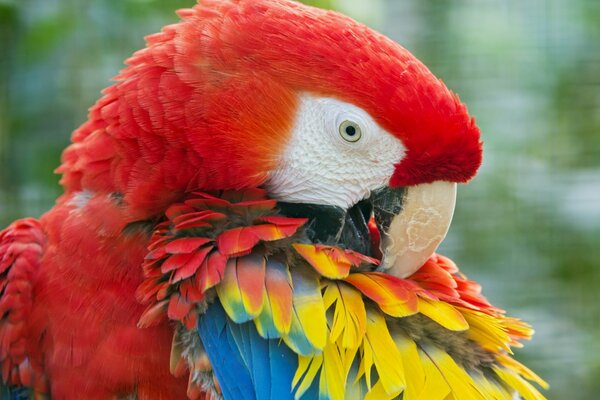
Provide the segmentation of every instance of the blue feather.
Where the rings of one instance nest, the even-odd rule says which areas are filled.
[[[221,303],[217,299],[199,320],[198,330],[226,400],[294,400],[291,384],[297,366],[297,355],[278,339],[266,340],[259,335],[253,323],[236,324],[227,317]],[[315,383],[302,399],[317,399],[319,393]]]
[[[8,394],[8,399],[13,400],[28,400],[32,397],[29,389],[25,388],[9,387],[7,388]],[[4,398],[2,393],[0,391],[0,399]]]
[[[202,339],[205,348],[213,366],[218,366],[218,368],[214,368],[215,375],[221,384],[224,399],[256,400],[255,394],[252,381],[240,352],[233,349],[238,349],[228,325],[228,320],[219,302],[219,306],[212,305],[207,312],[200,320],[198,326],[199,333]]]

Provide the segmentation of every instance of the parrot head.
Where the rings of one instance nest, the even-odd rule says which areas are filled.
[[[117,132],[124,127],[123,114],[141,126],[137,144],[142,151],[121,150],[121,158],[145,156],[155,142],[169,164],[162,167],[160,182],[206,190],[236,189],[261,186],[288,210],[312,210],[315,215],[330,209],[341,215],[342,224],[353,222],[360,238],[372,214],[381,234],[382,268],[402,278],[417,270],[432,253],[448,231],[455,203],[456,185],[473,178],[481,162],[482,152],[479,129],[460,100],[413,55],[392,40],[341,14],[306,6],[290,0],[203,0],[192,9],[179,11],[183,22],[165,28],[162,33],[147,38],[149,47],[133,56],[113,92],[132,99],[119,106],[120,122],[103,121]],[[139,187],[153,182],[154,165],[136,173]],[[130,177],[120,185],[126,200],[135,201],[129,194],[136,186],[136,180]],[[98,116],[115,105],[105,98]],[[180,146],[179,157],[168,157],[174,146]],[[338,240],[344,228],[327,233]],[[135,170],[138,160],[130,162]]]
[[[224,74],[221,78],[237,89],[228,90],[225,105],[233,108],[231,123],[240,136],[228,156],[247,164],[233,170],[256,170],[248,176],[257,176],[273,198],[290,205],[287,209],[303,210],[302,205],[333,207],[345,211],[367,200],[382,232],[383,268],[396,275],[405,276],[418,269],[434,251],[447,232],[454,208],[456,183],[468,181],[476,172],[481,162],[481,146],[478,128],[459,99],[416,58],[400,45],[347,17],[284,0],[215,3],[221,17],[214,24],[204,28],[204,34],[210,38],[219,37],[217,50],[212,40],[207,40],[206,48],[197,49],[201,64],[210,76]],[[247,176],[240,176],[236,185],[247,184]],[[330,236],[337,237],[330,224],[325,229]],[[364,224],[353,223],[354,229],[364,228]],[[218,170],[228,168],[231,158]]]

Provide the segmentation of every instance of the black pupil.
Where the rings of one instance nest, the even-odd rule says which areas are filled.
[[[345,128],[345,131],[347,135],[352,137],[353,136],[356,134],[356,128],[354,126],[350,125]]]

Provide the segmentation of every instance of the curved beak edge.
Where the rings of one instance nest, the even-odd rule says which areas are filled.
[[[432,183],[405,187],[402,192],[401,207],[397,207],[393,215],[387,215],[380,224],[377,217],[377,210],[375,210],[375,216],[381,235],[381,251],[383,256],[380,271],[402,278],[409,276],[419,269],[435,251],[448,232],[454,212],[456,201],[457,183],[437,181]]]

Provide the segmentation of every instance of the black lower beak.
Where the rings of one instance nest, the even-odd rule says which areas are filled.
[[[279,203],[280,212],[285,216],[309,218],[310,222],[307,231],[308,238],[315,243],[338,246],[356,251],[368,256],[381,258],[381,264],[377,269],[395,276],[403,278],[417,271],[435,251],[446,235],[452,219],[456,197],[456,183],[440,181],[431,183],[397,188],[384,187],[373,191],[371,196],[348,209],[333,206],[310,204]],[[374,218],[380,240],[372,240],[369,227],[370,218]]]
[[[371,237],[369,232],[368,223],[374,209],[369,200],[363,200],[349,209],[345,209],[335,206],[312,204],[290,203],[282,202],[278,203],[278,207],[282,214],[289,217],[310,219],[306,231],[309,239],[313,242],[328,245],[333,245],[353,250],[368,256],[372,255]]]
[[[348,209],[344,209],[336,206],[279,202],[278,206],[282,214],[291,217],[309,218],[307,233],[309,239],[315,243],[334,245],[353,250],[368,256],[374,256],[373,243],[368,225],[370,219],[373,215],[377,226],[382,233],[387,231],[394,216],[400,212],[404,195],[404,188],[393,189],[385,187],[374,191],[369,198],[360,202]]]
[[[376,224],[380,232],[383,233],[388,232],[389,228],[394,217],[401,212],[406,192],[406,189],[402,187],[398,188],[383,187],[372,192],[370,199],[373,209],[373,213]]]

